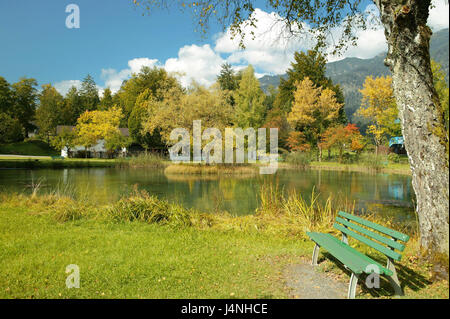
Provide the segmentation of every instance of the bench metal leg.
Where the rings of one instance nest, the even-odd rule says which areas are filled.
[[[317,263],[319,252],[320,246],[316,243],[313,251],[312,260],[312,264],[313,266],[317,266],[319,264]]]
[[[388,258],[387,265],[387,267],[385,267],[393,272],[393,274],[392,276],[388,276],[388,278],[391,284],[394,289],[395,293],[395,295],[402,296],[404,295],[397,274],[395,267],[394,261],[390,258]]]
[[[352,272],[349,284],[348,291],[348,299],[354,299],[356,294],[357,283],[358,281],[358,276]]]
[[[348,238],[346,234],[344,233],[342,233],[342,237],[341,241],[346,244],[348,245]]]

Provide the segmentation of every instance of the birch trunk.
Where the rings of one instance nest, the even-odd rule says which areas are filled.
[[[429,47],[429,42],[432,32],[426,24],[431,0],[374,0],[380,11],[380,17],[385,29],[385,33],[389,48],[385,63],[391,70],[393,77],[393,86],[402,125],[402,130],[412,172],[412,182],[417,200],[417,209],[421,238],[421,246],[430,253],[449,253],[449,185],[448,152],[445,145],[448,145],[448,136],[443,132],[444,119],[438,96],[434,87],[430,62]]]

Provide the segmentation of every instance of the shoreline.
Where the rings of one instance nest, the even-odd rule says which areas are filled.
[[[0,169],[40,169],[83,168],[122,168],[126,167],[135,168],[170,168],[170,174],[191,175],[213,174],[240,175],[243,173],[249,173],[262,165],[259,164],[251,164],[240,166],[212,166],[181,164],[173,164],[169,161],[162,161],[158,163],[144,163],[141,165],[133,165],[129,159],[55,159],[38,157],[40,158],[16,158],[10,159],[0,158]],[[290,164],[281,162],[283,163],[278,163],[278,169],[295,170],[309,169],[314,170],[324,170],[343,171],[369,173],[381,173],[407,175],[411,176],[411,171],[409,165],[401,164],[390,164],[377,170],[373,168],[359,164],[341,164],[334,162],[314,162],[304,168],[300,168]]]

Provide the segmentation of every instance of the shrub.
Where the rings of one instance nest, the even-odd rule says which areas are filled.
[[[86,208],[78,203],[72,202],[69,203],[55,209],[53,216],[53,218],[57,221],[61,223],[78,220],[82,219],[86,215],[85,210]]]
[[[137,156],[133,157],[130,158],[127,162],[128,166],[135,168],[150,167],[163,167],[164,165],[164,157],[161,155],[157,153],[149,153],[145,154],[141,154]]]
[[[388,161],[392,163],[399,163],[400,161],[400,156],[398,154],[394,153],[390,153],[387,158],[388,158]]]
[[[351,164],[355,162],[357,158],[357,155],[353,155],[349,153],[344,153],[342,156],[341,162],[344,164]]]
[[[305,168],[309,166],[311,162],[310,154],[309,153],[301,152],[294,152],[289,154],[286,158],[286,162],[294,166],[298,167]]]
[[[180,226],[187,226],[191,225],[190,216],[190,211],[185,209],[179,205],[171,204],[164,200],[159,200],[156,196],[151,196],[145,192],[141,192],[120,200],[107,209],[107,213],[114,221],[127,221],[125,222],[139,221],[148,223],[169,224]]]
[[[365,153],[360,155],[360,162],[371,168],[375,170],[380,170],[387,163],[384,156],[371,153]]]

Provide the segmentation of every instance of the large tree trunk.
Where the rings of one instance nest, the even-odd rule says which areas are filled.
[[[380,16],[384,27],[389,49],[385,62],[391,70],[393,77],[393,86],[402,125],[402,130],[412,172],[412,182],[416,196],[422,247],[429,252],[449,254],[449,185],[448,154],[445,146],[448,141],[447,135],[442,130],[444,123],[441,106],[433,84],[432,73],[430,64],[429,45],[431,31],[426,24],[431,0],[409,0],[407,5],[401,5],[406,1],[394,0],[374,0],[380,11]]]

